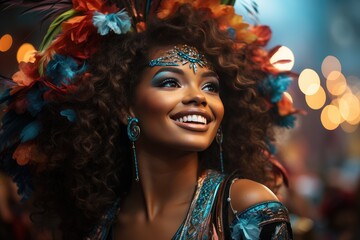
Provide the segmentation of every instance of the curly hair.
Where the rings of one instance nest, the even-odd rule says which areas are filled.
[[[199,10],[195,11],[187,4],[179,7],[174,16],[161,20],[153,17],[147,24],[146,31],[138,33],[130,32],[124,35],[110,34],[104,38],[100,47],[88,63],[88,71],[77,78],[71,92],[60,101],[55,101],[48,106],[41,118],[47,125],[38,140],[38,146],[47,157],[46,164],[39,163],[33,170],[37,172],[34,182],[36,189],[35,197],[38,208],[48,214],[56,214],[63,220],[60,226],[66,239],[78,239],[84,237],[100,219],[105,210],[111,206],[117,198],[127,192],[131,185],[131,172],[132,166],[129,141],[126,135],[126,127],[121,120],[125,118],[126,110],[132,103],[134,90],[139,80],[139,73],[149,64],[149,50],[157,47],[184,44],[196,47],[212,65],[220,80],[220,97],[224,105],[225,113],[221,126],[224,134],[224,163],[226,173],[239,168],[244,177],[262,181],[265,160],[266,140],[272,138],[272,118],[268,112],[264,99],[259,96],[257,84],[266,74],[249,58],[254,46],[246,46],[240,50],[234,50],[230,34],[220,30],[207,12]],[[206,169],[219,169],[219,146],[214,142],[208,149],[200,153],[200,171]],[[75,109],[78,119],[72,124],[59,115],[59,111],[68,108]]]

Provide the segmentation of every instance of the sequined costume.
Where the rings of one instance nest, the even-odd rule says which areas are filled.
[[[292,232],[289,221],[288,212],[286,208],[282,203],[275,201],[269,201],[256,204],[240,212],[233,211],[234,215],[234,219],[229,227],[231,239],[236,240],[250,240],[261,239],[284,240],[292,239]],[[198,180],[197,188],[189,208],[187,216],[171,240],[210,239],[219,239],[212,221],[214,212],[212,210],[215,203],[218,190],[225,177],[224,175],[212,170],[207,170]],[[112,240],[111,229],[112,223],[116,217],[115,213],[120,211],[116,206],[120,205],[117,201],[107,214],[104,215],[103,220],[93,231],[88,240]]]

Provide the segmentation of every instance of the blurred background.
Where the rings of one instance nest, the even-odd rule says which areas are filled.
[[[306,114],[297,116],[298,120],[294,129],[286,130],[279,130],[277,158],[285,165],[290,177],[290,185],[288,189],[284,188],[280,189],[281,196],[290,210],[295,239],[360,239],[360,130],[359,126],[360,116],[360,0],[258,0],[258,19],[260,24],[268,25],[272,28],[273,36],[269,44],[269,49],[279,45],[284,46],[274,58],[288,58],[294,61],[287,67],[300,75],[288,90],[296,108],[305,110]],[[32,54],[39,46],[49,24],[40,22],[43,13],[20,14],[23,9],[8,9],[0,12],[0,76],[11,77],[17,70],[19,60],[31,61]],[[239,13],[245,11],[238,1],[236,8]],[[25,230],[29,223],[20,219]],[[36,237],[46,239],[51,236],[43,235]],[[246,17],[249,22],[254,23],[254,18]],[[6,221],[7,214],[2,212],[2,218]],[[18,235],[17,239],[28,239]],[[4,87],[0,81],[0,88]]]

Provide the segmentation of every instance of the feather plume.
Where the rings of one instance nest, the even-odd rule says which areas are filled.
[[[22,143],[26,142],[30,140],[32,140],[37,137],[40,132],[41,128],[41,123],[37,121],[34,121],[30,123],[23,128],[20,134],[20,138]]]
[[[133,28],[134,30],[138,29],[136,27],[137,23],[144,22],[147,20],[148,16],[155,15],[160,5],[161,1],[162,0],[125,0],[123,1],[117,1],[117,3],[120,9],[125,8],[131,18],[132,18]]]
[[[260,22],[259,21],[259,16],[258,5],[255,0],[241,0],[239,4],[244,8],[246,12],[252,20],[256,23]],[[234,5],[235,3],[235,1],[230,0],[226,0],[223,2],[229,2],[228,4]]]
[[[4,103],[10,99],[11,97],[10,93],[11,89],[9,88],[0,93],[0,104]]]
[[[2,89],[7,89],[12,87],[16,85],[12,80],[11,78],[4,76],[0,74],[0,91],[4,90]],[[0,94],[0,100],[2,95],[3,94]],[[0,102],[1,104],[1,100]]]
[[[222,0],[221,3],[222,4],[226,5],[230,5],[234,6],[236,0]]]
[[[161,1],[162,0],[147,0],[146,3],[144,14],[144,20],[147,20],[148,16],[150,16],[155,15],[160,5]]]
[[[66,11],[72,8],[72,0],[49,0],[39,1],[31,0],[33,1],[27,0],[14,0],[10,1],[6,0],[0,0],[0,12],[10,9],[23,9],[22,14],[45,12],[47,13],[42,16],[41,22],[43,23],[49,20],[50,21],[54,20],[57,16]]]
[[[49,27],[48,31],[45,36],[41,44],[39,49],[41,51],[47,48],[55,37],[60,33],[61,29],[61,24],[65,21],[76,15],[76,11],[72,9],[69,10],[63,13],[54,20]]]
[[[30,196],[33,191],[32,181],[31,180],[31,175],[28,166],[22,166],[18,165],[16,161],[12,158],[12,154],[15,150],[16,146],[13,147],[2,154],[0,154],[0,168],[2,169],[8,174],[13,177],[13,180],[16,184],[18,188],[18,194],[22,197],[21,201],[23,202],[29,199]]]
[[[24,127],[34,120],[34,118],[29,114],[22,114],[20,118],[19,115],[13,111],[9,111],[3,116],[2,121],[2,128],[0,132],[0,153],[1,153],[6,149],[11,146],[12,146],[20,141],[20,133]]]

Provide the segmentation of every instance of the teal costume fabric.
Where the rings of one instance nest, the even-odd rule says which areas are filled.
[[[233,222],[229,225],[230,235],[232,240],[252,240],[261,239],[284,240],[292,239],[292,232],[286,207],[282,203],[274,201],[260,203],[250,207],[244,211],[236,213]],[[216,200],[216,195],[221,184],[224,180],[225,176],[215,171],[209,170],[203,176],[199,178],[197,188],[195,193],[186,218],[175,234],[172,240],[209,239],[218,239],[218,236],[213,225],[212,218],[212,209]],[[114,205],[103,218],[101,222],[90,235],[89,240],[111,240],[111,225],[118,211],[119,200]]]
[[[290,225],[289,220],[288,212],[284,205],[279,202],[263,202],[249,208],[244,211],[236,214],[234,220],[230,226],[231,236],[232,240],[239,240],[270,239],[283,240],[292,239],[292,234]]]

